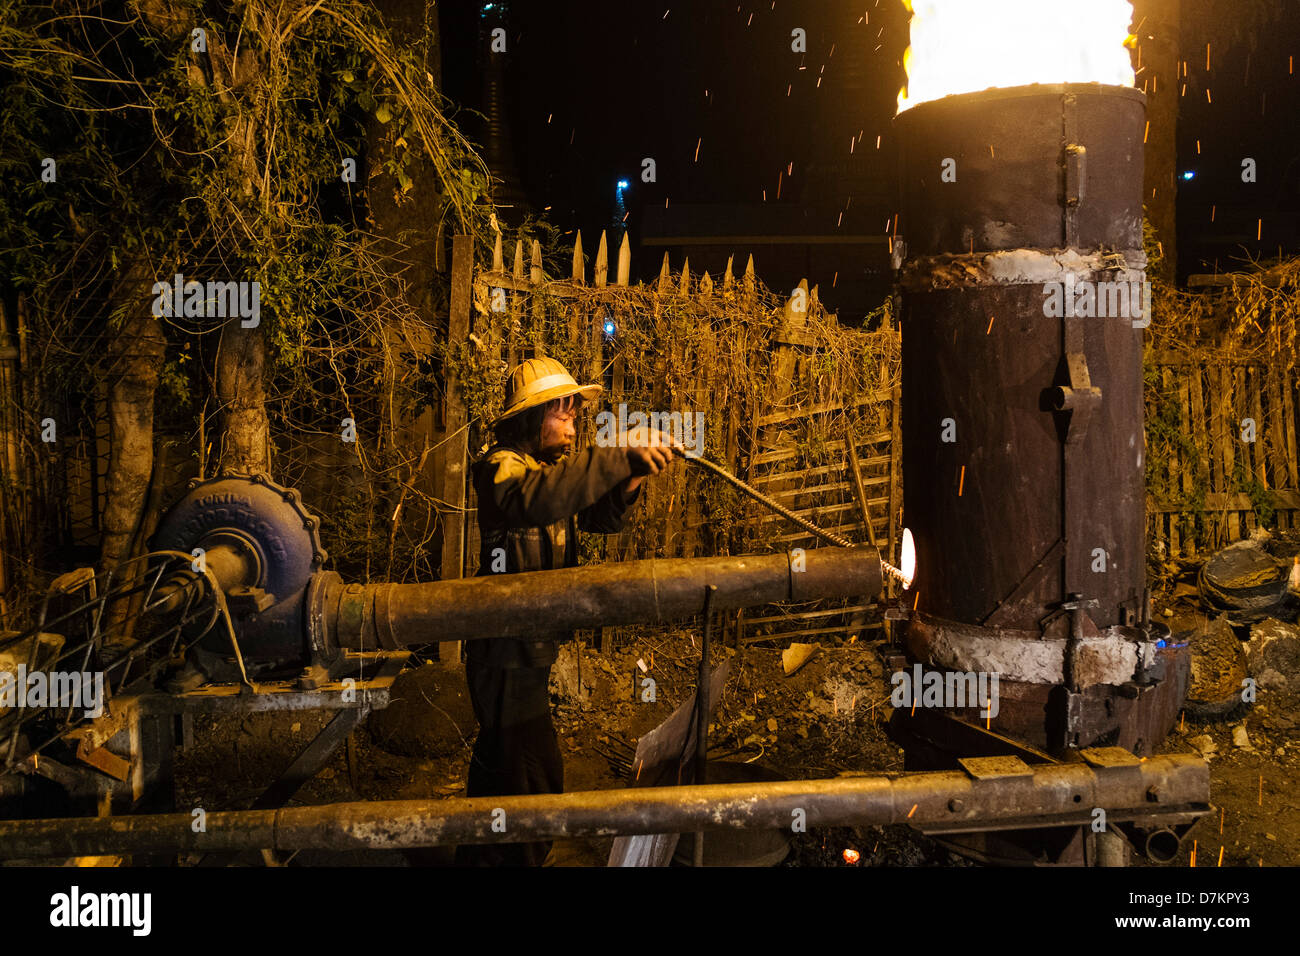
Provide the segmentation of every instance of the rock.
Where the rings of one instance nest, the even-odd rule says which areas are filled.
[[[420,758],[445,756],[463,751],[477,729],[477,723],[469,700],[463,668],[444,669],[440,665],[429,663],[417,669],[402,672],[391,686],[389,707],[372,713],[369,719],[369,728],[376,743],[385,750],[400,755]]]
[[[1202,755],[1207,757],[1217,753],[1217,745],[1209,734],[1204,734],[1197,737],[1191,738],[1188,742],[1199,751]]]
[[[1243,723],[1233,727],[1232,731],[1233,745],[1239,748],[1253,749],[1248,735],[1246,725]]]
[[[296,733],[300,732],[301,728],[301,722],[294,722],[290,728],[292,733]]]
[[[1251,626],[1250,639],[1245,648],[1249,672],[1262,682],[1263,673],[1267,670],[1276,671],[1286,682],[1300,677],[1300,627],[1269,617]]]
[[[775,732],[778,728],[778,724],[777,720],[773,718],[769,718],[766,723],[769,732]]]
[[[809,735],[809,732],[806,726],[799,726],[796,730],[796,734],[801,738],[807,739]]]
[[[1191,667],[1191,679],[1187,697],[1188,712],[1197,717],[1218,716],[1241,704],[1242,683],[1247,673],[1247,658],[1242,644],[1223,615],[1209,622],[1204,631],[1193,633],[1189,639],[1192,654]]]
[[[782,660],[785,676],[790,676],[796,672],[814,656],[818,650],[820,645],[815,643],[811,644],[797,643],[792,644],[782,652]]]
[[[1288,684],[1287,678],[1273,668],[1266,667],[1255,677],[1259,686],[1271,690],[1285,690]]]
[[[1262,723],[1267,729],[1275,731],[1286,731],[1295,728],[1296,724],[1296,720],[1281,714],[1275,715],[1269,714],[1263,718]]]

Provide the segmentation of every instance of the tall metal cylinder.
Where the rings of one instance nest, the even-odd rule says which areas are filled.
[[[896,118],[903,166],[900,240],[895,251],[902,302],[904,511],[917,547],[916,604],[906,639],[913,656],[939,667],[1002,674],[1003,727],[1034,742],[1081,746],[1120,732],[1131,744],[1164,734],[1155,724],[1128,734],[1109,701],[1119,686],[1155,677],[1161,650],[1142,625],[1144,597],[1144,455],[1141,329],[1149,323],[1142,244],[1144,94],[1133,89],[1096,84],[1033,85],[952,96],[915,106]],[[1075,696],[1053,716],[1047,700],[1055,686]]]

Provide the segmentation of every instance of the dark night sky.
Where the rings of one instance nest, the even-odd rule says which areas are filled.
[[[510,12],[508,102],[518,169],[531,202],[564,230],[581,229],[590,252],[601,229],[614,221],[615,182],[627,178],[628,224],[634,246],[634,278],[656,274],[662,251],[637,255],[641,227],[665,204],[787,204],[812,233],[881,236],[895,208],[896,159],[890,132],[906,43],[906,19],[900,0],[636,0],[514,0]],[[1259,36],[1247,77],[1244,48],[1217,43],[1211,72],[1204,71],[1204,46],[1215,25],[1184,23],[1182,52],[1189,66],[1179,131],[1179,169],[1194,171],[1196,178],[1179,184],[1181,272],[1233,268],[1233,258],[1300,251],[1300,144],[1300,63],[1288,74],[1288,55],[1300,53],[1300,1],[1280,0],[1277,28]],[[481,3],[440,2],[446,92],[457,102],[478,109],[483,101],[478,30]],[[1243,155],[1259,161],[1259,182],[1252,187],[1239,180]],[[640,182],[641,159],[656,158],[658,182]],[[791,53],[791,29],[807,30],[807,54]],[[755,249],[760,276],[767,280],[781,268]],[[828,276],[810,275],[834,308]],[[1256,220],[1264,217],[1263,241],[1255,242]]]

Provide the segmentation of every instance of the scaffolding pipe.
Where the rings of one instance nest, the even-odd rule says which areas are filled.
[[[1208,811],[1209,774],[1198,755],[1156,756],[1140,762],[1130,754],[1107,748],[1084,753],[1085,763],[1028,765],[1013,757],[966,759],[962,770],[846,777],[820,780],[652,788],[464,799],[359,802],[207,814],[200,829],[192,813],[0,822],[0,847],[9,859],[162,852],[204,852],[249,849],[397,849],[468,843],[501,843],[570,838],[737,829],[773,829],[902,824],[950,832],[1088,824],[1095,808],[1104,807],[1109,822],[1197,817]],[[1089,754],[1101,755],[1095,767],[1086,762]]]

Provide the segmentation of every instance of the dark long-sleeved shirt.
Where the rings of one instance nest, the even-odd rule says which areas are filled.
[[[626,508],[635,501],[640,491],[625,493],[623,484],[632,475],[625,448],[588,447],[554,464],[539,462],[518,448],[498,444],[473,466],[472,474],[478,501],[478,519],[481,542],[479,575],[573,567],[578,564],[578,532],[615,533],[622,529]],[[473,661],[500,667],[547,667],[556,660],[557,642],[572,638],[572,632],[540,631],[531,639],[474,640],[467,643],[467,656]]]

